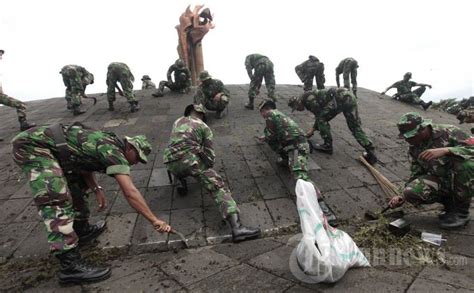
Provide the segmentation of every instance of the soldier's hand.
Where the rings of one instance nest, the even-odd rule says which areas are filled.
[[[405,201],[403,197],[401,196],[395,196],[389,201],[389,205],[391,209],[396,208],[402,205]]]
[[[102,188],[98,188],[95,192],[96,198],[98,204],[98,208],[97,211],[99,212],[103,211],[106,207],[106,205],[107,207],[105,194]]]
[[[432,86],[430,85],[427,85],[431,90]]]
[[[446,155],[449,154],[449,149],[447,148],[437,148],[435,149],[429,149],[424,151],[420,154],[418,158],[422,160],[429,161],[436,159],[437,159]]]
[[[259,136],[261,137],[256,136],[254,137],[259,141],[257,142],[264,143],[265,141],[265,136]]]
[[[308,138],[312,137],[314,135],[314,131],[316,130],[313,129],[311,129],[307,131],[306,136]]]
[[[157,219],[154,223],[153,221],[153,226],[155,230],[161,233],[170,232],[171,230],[171,226],[164,221]]]

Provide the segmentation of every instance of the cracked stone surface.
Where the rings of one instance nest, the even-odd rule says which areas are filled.
[[[300,282],[290,273],[287,258],[298,242],[287,243],[295,234],[294,230],[284,232],[280,228],[292,225],[298,228],[293,178],[288,170],[276,165],[277,155],[266,145],[258,143],[254,137],[263,134],[264,122],[258,111],[245,110],[243,106],[247,99],[248,85],[229,85],[231,101],[228,113],[218,121],[211,112],[207,123],[213,131],[216,156],[215,169],[223,178],[240,207],[242,224],[260,227],[264,232],[264,238],[237,244],[231,243],[231,231],[207,193],[195,180],[188,178],[190,192],[186,197],[179,196],[169,180],[163,160],[163,151],[167,144],[173,122],[182,115],[184,107],[191,102],[193,94],[166,93],[165,97],[157,99],[150,96],[153,91],[134,91],[143,109],[136,113],[129,113],[128,103],[119,96],[115,104],[117,110],[109,113],[105,94],[97,94],[98,104],[85,103],[86,114],[74,117],[66,110],[64,98],[27,102],[28,119],[39,124],[81,122],[92,127],[114,132],[119,136],[145,134],[153,147],[148,164],[133,165],[131,174],[134,182],[154,213],[185,234],[193,248],[182,251],[177,235],[157,234],[146,219],[129,206],[114,178],[99,173],[96,177],[107,193],[108,207],[102,212],[96,212],[97,204],[92,193],[89,198],[93,220],[107,219],[108,229],[100,238],[96,249],[107,248],[107,252],[120,247],[120,256],[112,261],[113,273],[111,279],[95,284],[67,287],[70,292],[105,291],[213,291],[223,289],[242,291],[254,290],[284,292],[343,291],[376,292],[380,291],[405,292],[452,290],[464,291],[473,290],[473,223],[458,231],[447,232],[439,229],[435,212],[423,213],[410,208],[407,217],[413,221],[415,229],[444,234],[448,256],[460,262],[448,268],[432,266],[399,268],[376,267],[368,269],[352,269],[335,285],[313,285]],[[334,143],[334,154],[330,155],[314,152],[309,155],[309,175],[322,192],[328,205],[340,219],[346,221],[349,234],[352,221],[363,217],[365,210],[382,208],[388,200],[368,170],[356,160],[363,151],[350,132],[341,113],[330,122]],[[48,244],[26,180],[11,158],[11,147],[9,142],[18,131],[16,112],[9,107],[0,107],[0,132],[4,140],[0,144],[0,264],[48,255]],[[374,92],[360,87],[358,94],[359,109],[363,128],[374,142],[380,163],[377,167],[386,177],[400,186],[409,175],[409,162],[406,143],[398,138],[396,122],[403,113],[420,109],[379,96]],[[302,93],[302,86],[277,84],[278,108],[295,119],[305,131],[313,125],[314,117],[310,112],[293,112],[286,106],[289,97]],[[429,109],[421,114],[439,123],[454,124],[469,132],[469,125],[458,125],[455,116]],[[63,291],[54,279],[39,280],[35,288],[14,287],[16,291]],[[15,283],[0,276],[0,290],[22,285],[21,281]],[[27,271],[18,271],[18,277],[34,275],[35,267]],[[312,139],[316,144],[322,141],[317,133]]]

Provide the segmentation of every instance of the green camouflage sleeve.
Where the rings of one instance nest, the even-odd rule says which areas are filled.
[[[463,159],[470,160],[474,159],[474,145],[470,145],[468,142],[470,136],[465,133],[461,130],[456,128],[451,131],[449,139],[449,144],[448,148],[451,154],[462,157]]]
[[[130,168],[129,163],[125,157],[122,150],[114,144],[107,143],[97,144],[97,152],[99,156],[100,161],[106,166],[106,175],[112,176],[116,174],[120,174],[129,175],[130,173]]]
[[[201,127],[200,129],[200,133],[202,140],[202,147],[203,147],[202,151],[201,156],[206,162],[209,166],[213,166],[215,161],[215,153],[213,147],[213,134],[211,129],[210,128],[206,126],[207,127]]]
[[[407,183],[410,182],[421,175],[425,174],[426,172],[422,167],[416,160],[412,159],[412,164],[410,168],[410,178]]]
[[[221,92],[225,94],[226,96],[230,96],[230,92],[227,89],[222,82],[223,81],[218,80],[217,83],[219,90],[219,92]]]

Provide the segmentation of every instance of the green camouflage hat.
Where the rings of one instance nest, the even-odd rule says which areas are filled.
[[[182,59],[178,59],[175,61],[175,65],[180,68],[186,67],[185,66],[185,64],[183,60]]]
[[[205,70],[203,71],[199,74],[199,79],[201,82],[212,78],[212,76],[208,73],[209,72]]]
[[[270,105],[272,109],[276,109],[276,105],[274,101],[270,99],[265,99],[261,101],[258,107],[259,111],[261,111],[263,107],[267,106],[265,105]]]
[[[151,80],[151,78],[147,75],[143,75],[142,80],[141,78],[142,81],[147,80]]]
[[[149,155],[150,154],[152,149],[150,144],[147,139],[146,136],[142,135],[136,135],[138,136],[131,137],[125,136],[125,140],[133,146],[137,151],[139,155],[139,158],[141,162],[146,164],[147,162],[147,155]]]
[[[184,116],[189,116],[191,112],[191,110],[193,110],[197,112],[203,113],[205,116],[206,112],[206,111],[203,105],[201,104],[188,104],[190,105],[186,106],[184,113]]]
[[[416,112],[410,112],[401,116],[400,121],[396,124],[400,132],[399,137],[407,139],[407,138],[411,138],[417,135],[420,129],[425,126],[430,125],[432,121],[431,119],[424,119],[421,115]]]

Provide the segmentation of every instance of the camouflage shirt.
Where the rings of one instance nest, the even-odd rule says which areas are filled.
[[[336,68],[336,74],[341,74],[345,72],[345,71],[349,71],[353,69],[356,69],[357,61],[354,59],[349,57],[342,60]]]
[[[300,140],[300,137],[305,135],[302,129],[298,126],[299,125],[286,115],[278,110],[272,110],[269,115],[265,118],[266,126],[264,130],[265,140],[270,143],[282,145],[280,146],[284,147],[294,143]]]
[[[250,54],[252,55],[248,55],[245,60],[245,66],[247,70],[251,70],[257,66],[257,65],[262,63],[267,64],[271,64],[273,67],[273,64],[268,57],[258,54]]]
[[[165,164],[170,162],[183,159],[192,154],[198,155],[207,162],[211,162],[210,166],[214,163],[215,155],[212,143],[213,133],[206,123],[199,119],[191,116],[181,117],[174,122],[168,146],[164,151],[164,162]]]
[[[412,159],[411,174],[412,179],[424,174],[428,174],[443,177],[449,176],[449,172],[454,169],[454,165],[462,162],[466,160],[474,160],[474,145],[468,145],[467,142],[469,136],[457,127],[450,125],[431,124],[432,129],[433,131],[431,139],[420,145],[414,146],[413,144],[409,149],[409,153]],[[418,156],[425,150],[436,148],[443,148],[448,146],[451,154],[431,161],[426,161],[418,159]]]
[[[155,83],[154,83],[150,80],[143,80],[142,83],[142,90],[147,89],[155,89],[156,87]]]
[[[132,82],[135,80],[133,75],[131,72],[130,68],[125,63],[117,62],[113,62],[109,64],[107,76],[121,76],[129,78]]]
[[[77,65],[67,65],[61,68],[60,74],[64,77],[72,78],[76,78],[76,74],[81,81],[80,84],[84,87],[90,84],[94,79],[94,75],[87,71],[84,67]]]
[[[300,97],[306,109],[312,112],[313,114],[318,115],[324,110],[331,109],[337,111],[342,111],[344,107],[349,107],[357,104],[357,99],[351,91],[345,88],[338,88],[334,97],[328,94],[328,90],[325,89],[312,91],[311,94],[304,94]]]
[[[186,67],[179,67],[174,64],[169,67],[167,74],[167,81],[172,82],[171,76],[174,72],[174,83],[188,87],[191,85],[191,74],[190,70]]]
[[[296,66],[295,69],[296,72],[301,81],[304,82],[308,77],[312,77],[317,74],[323,74],[324,72],[324,64],[318,61],[310,59],[309,59]]]
[[[85,171],[93,171],[107,173],[107,175],[124,174],[130,174],[130,165],[124,155],[125,145],[123,141],[116,137],[114,133],[100,131],[83,127],[82,125],[72,125],[71,127],[63,126],[65,133],[65,137],[71,157],[70,158],[73,162],[66,166],[73,166],[68,168],[62,168],[65,173],[78,170]],[[15,152],[15,147],[20,146],[33,149],[49,149],[58,159],[56,145],[48,126],[41,126],[19,133],[12,141],[14,147],[13,151]]]
[[[413,81],[409,80],[408,81],[402,80],[399,81],[394,83],[391,87],[396,88],[398,94],[402,94],[411,93],[411,88],[417,85],[417,83]]]
[[[227,97],[228,96],[230,95],[229,91],[225,88],[224,84],[218,79],[211,79],[211,80],[204,82],[206,83],[201,83],[196,94],[195,100],[200,101],[204,104],[209,100],[215,97],[215,96],[220,93],[224,93]]]

